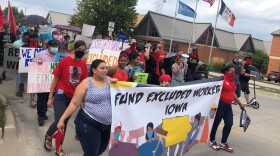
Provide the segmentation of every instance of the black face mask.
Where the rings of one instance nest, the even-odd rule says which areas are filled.
[[[80,59],[84,56],[85,52],[83,51],[76,51],[75,53],[75,57],[79,59]]]

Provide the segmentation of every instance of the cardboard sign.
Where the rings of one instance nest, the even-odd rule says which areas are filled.
[[[20,52],[19,57],[20,55],[19,65],[18,72],[21,73],[28,73],[28,67],[30,62],[32,62],[32,61],[38,53],[46,49],[42,48],[20,48]]]
[[[7,46],[4,50],[4,58],[3,67],[5,71],[9,71],[15,73],[17,73],[19,64],[18,55],[19,57],[19,51],[20,51],[18,47],[11,44],[7,44]]]
[[[41,64],[39,64],[35,62],[31,62],[28,67],[28,80],[27,89],[27,93],[36,93],[49,92],[50,90],[51,84],[53,77],[52,73],[55,68],[57,65],[57,63],[48,62],[44,62]]]
[[[118,41],[123,42],[127,41],[128,39],[129,41],[129,36],[126,34],[118,34]]]
[[[137,79],[133,82],[141,84],[146,84],[148,79],[148,73],[143,73],[137,72],[136,71],[135,76],[137,76]]]
[[[52,34],[50,33],[46,33],[48,34],[40,34],[40,41],[42,41],[49,40],[47,41],[52,40]]]
[[[109,32],[113,32],[114,30],[114,28],[115,22],[109,22],[108,29]]]
[[[128,153],[133,153],[130,151],[136,151],[136,155],[144,156],[153,155],[152,153],[156,153],[156,156],[165,155],[164,151],[172,151],[174,152],[168,155],[174,156],[179,155],[187,155],[191,148],[198,143],[207,143],[217,109],[211,109],[218,107],[223,81],[222,77],[219,79],[214,79],[199,83],[200,84],[182,84],[181,86],[165,87],[161,87],[149,85],[139,84],[128,82],[118,82],[115,84],[111,84],[110,90],[111,94],[112,117],[111,138],[109,146],[109,156],[117,155],[119,156],[122,151],[126,151]],[[120,132],[120,135],[116,136],[116,132]],[[150,135],[151,140],[147,141],[147,140]],[[127,148],[132,146],[133,148]]]
[[[77,35],[75,41],[81,40],[85,41],[86,45],[86,48],[89,48],[92,42],[92,39],[89,38],[85,36]]]
[[[68,50],[73,50],[74,48],[74,43],[68,43]]]
[[[88,36],[87,37],[91,38],[95,30],[95,26],[84,24],[83,23],[82,34],[80,35],[84,36]]]
[[[108,40],[98,39],[96,39],[92,41],[91,45],[87,59],[87,64],[91,64],[95,59],[101,59],[105,61],[108,67],[109,66],[116,66],[118,63],[118,59],[121,51],[122,43],[120,42]]]

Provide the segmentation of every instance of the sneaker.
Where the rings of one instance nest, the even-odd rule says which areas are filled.
[[[43,126],[44,124],[44,117],[39,117],[38,120],[38,124],[39,126]]]
[[[219,150],[220,148],[216,141],[214,140],[215,141],[210,141],[210,139],[208,143],[209,145],[209,146],[215,150]]]
[[[24,98],[23,97],[19,97],[19,103],[24,103]]]
[[[232,152],[231,153],[234,151],[233,148],[231,148],[226,142],[225,144],[221,143],[220,146],[220,148],[228,152]]]
[[[35,101],[30,101],[30,107],[35,108],[37,106],[37,102]]]

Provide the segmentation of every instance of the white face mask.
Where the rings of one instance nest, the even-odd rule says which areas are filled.
[[[242,62],[243,60],[241,57],[238,61],[238,62]]]

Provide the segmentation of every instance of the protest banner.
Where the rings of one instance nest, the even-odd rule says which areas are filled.
[[[52,28],[47,26],[40,26],[39,30],[40,38],[41,41],[50,40],[52,40]]]
[[[87,64],[91,64],[95,59],[101,59],[105,61],[108,67],[109,66],[116,66],[118,63],[118,57],[119,57],[122,45],[122,42],[114,41],[110,40],[96,39],[92,41],[91,45],[87,59]]]
[[[5,71],[9,71],[15,73],[17,73],[19,64],[18,55],[19,57],[19,47],[15,46],[12,44],[7,44],[7,46],[4,50],[4,58],[3,67]]]
[[[112,121],[109,156],[119,156],[119,153],[124,150],[123,148],[134,146],[134,147],[127,150],[127,153],[138,151],[138,155],[151,155],[151,153],[157,153],[154,155],[166,155],[165,151],[169,151],[168,156],[181,155],[186,154],[194,144],[199,143],[206,143],[209,137],[220,97],[223,81],[222,77],[210,79],[205,81],[185,83],[180,86],[164,87],[153,86],[128,82],[119,82],[115,84],[111,84],[111,89]],[[114,145],[116,141],[118,148]]]
[[[91,38],[95,30],[95,26],[84,24],[83,23],[82,34],[80,35],[85,36]]]
[[[52,73],[55,68],[57,65],[57,63],[49,62],[44,62],[41,64],[39,64],[35,62],[31,62],[28,67],[28,80],[27,89],[27,93],[36,93],[49,92],[50,90],[51,84],[53,77]]]
[[[28,68],[30,61],[31,63],[33,59],[34,59],[37,54],[38,53],[46,49],[40,48],[20,48],[20,52],[19,57],[20,55],[19,65],[18,72],[21,73],[26,73],[28,72]]]
[[[129,40],[129,36],[126,34],[118,34],[117,37],[118,37],[118,41],[123,42],[128,41]]]
[[[86,48],[89,48],[92,42],[92,39],[89,38],[85,36],[77,35],[75,39],[75,41],[81,40],[85,41],[86,44]]]

